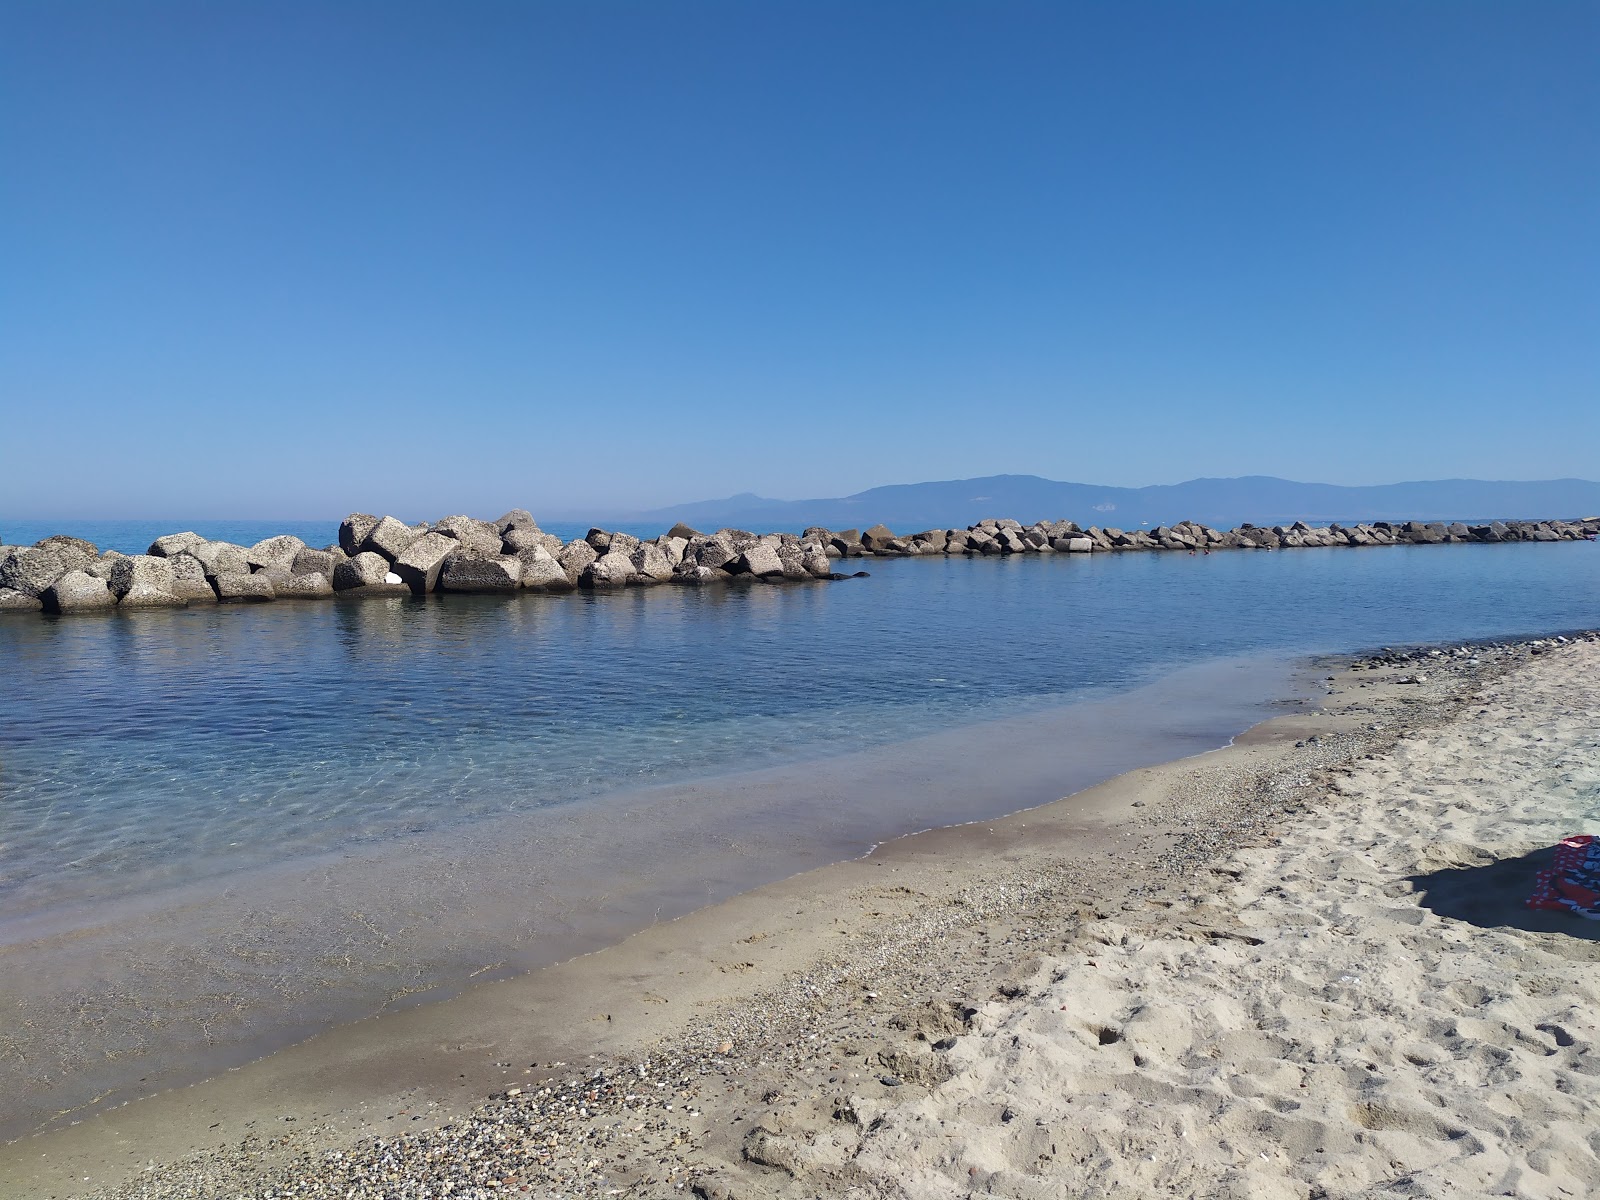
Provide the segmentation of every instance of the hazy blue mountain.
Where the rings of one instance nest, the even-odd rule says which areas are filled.
[[[763,530],[799,530],[812,524],[838,529],[882,522],[901,533],[935,527],[965,527],[985,517],[1013,517],[1027,523],[1037,519],[1070,519],[1080,523],[1132,527],[1193,520],[1221,528],[1248,522],[1265,525],[1303,521],[1316,524],[1418,519],[1474,521],[1527,518],[1573,518],[1600,513],[1600,482],[1572,479],[1541,481],[1438,480],[1355,487],[1290,481],[1266,476],[1192,480],[1179,484],[1126,488],[1057,481],[1029,475],[1000,475],[973,479],[881,486],[846,497],[792,501],[772,500],[749,493],[616,516],[633,524],[667,526],[678,520],[706,530],[729,526]]]

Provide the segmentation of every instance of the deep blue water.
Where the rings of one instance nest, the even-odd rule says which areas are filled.
[[[1238,655],[1337,650],[1600,626],[1600,544],[1567,544],[1160,554],[867,561],[872,578],[832,584],[694,590],[665,587],[619,595],[320,602],[53,619],[30,614],[0,618],[0,918],[75,901],[106,899],[360,842],[369,843],[484,816],[574,804],[603,792],[851,749],[1133,685],[1184,664]]]

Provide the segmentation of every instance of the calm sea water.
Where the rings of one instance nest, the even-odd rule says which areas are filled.
[[[1600,545],[1575,544],[1239,553],[869,561],[872,579],[781,588],[640,591],[626,594],[213,607],[65,620],[19,614],[0,621],[0,823],[0,917],[82,898],[105,898],[492,814],[576,803],[595,793],[859,747],[1132,685],[1180,665],[1243,654],[1312,652],[1600,625]]]
[[[0,947],[19,968],[0,989],[44,1029],[69,996],[124,996],[84,1009],[16,1061],[57,1056],[54,1089],[34,1095],[51,1112],[136,1080],[179,1079],[372,1009],[372,996],[427,992],[490,962],[513,962],[543,935],[529,889],[541,886],[570,953],[605,935],[580,918],[605,905],[617,931],[645,911],[678,911],[808,862],[862,851],[873,840],[929,824],[980,818],[1054,796],[1135,762],[1124,743],[1143,740],[1143,762],[1218,745],[1258,716],[1285,675],[1217,674],[1159,696],[1132,690],[1184,670],[1399,644],[1500,637],[1600,626],[1600,544],[1574,543],[1217,553],[869,560],[870,579],[786,587],[656,589],[612,595],[469,597],[292,603],[66,618],[0,617]],[[1111,717],[1037,758],[1025,788],[976,742],[956,783],[906,740],[1000,718],[1019,721],[1088,699]],[[236,1032],[207,1017],[192,1046],[173,1022],[135,1037],[130,1013],[150,1010],[155,989],[174,1012],[217,994],[251,999]],[[862,753],[893,768],[870,778],[853,764],[811,794],[795,790],[808,768]],[[351,932],[314,906],[300,864],[362,861],[320,875]],[[377,939],[392,962],[360,943],[386,901],[411,915]],[[319,983],[298,968],[314,945],[321,961],[355,964]],[[628,884],[582,892],[612,869]],[[765,778],[735,774],[787,765],[799,773]],[[104,931],[146,912],[149,928]],[[201,530],[248,541],[247,529]],[[513,838],[518,856],[491,867]],[[503,879],[505,902],[483,898]]]

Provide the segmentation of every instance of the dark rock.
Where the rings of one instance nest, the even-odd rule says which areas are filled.
[[[19,592],[27,596],[40,597],[53,584],[74,568],[72,561],[58,550],[27,547],[11,551],[0,564],[0,588]]]
[[[352,513],[341,522],[338,532],[338,543],[341,550],[348,556],[352,557],[362,551],[369,537],[379,523],[379,518],[370,514]]]
[[[339,591],[384,585],[390,572],[390,565],[387,559],[375,552],[365,551],[336,564],[332,581],[334,588]]]
[[[318,550],[308,548],[299,552],[291,563],[290,572],[296,575],[321,574],[330,582],[339,563],[347,560],[347,556],[341,551]]]
[[[438,574],[439,591],[463,593],[512,592],[521,586],[522,562],[514,556],[488,556],[465,550],[458,550],[447,555]]]
[[[667,532],[666,537],[681,538],[687,542],[703,536],[700,532],[682,522],[678,522]]]
[[[895,535],[884,525],[879,524],[870,528],[860,535],[861,545],[866,549],[876,551],[887,548],[889,543],[895,539]]]
[[[603,554],[610,549],[612,534],[608,531],[598,528],[591,528],[585,536],[584,540],[596,551],[597,555]]]

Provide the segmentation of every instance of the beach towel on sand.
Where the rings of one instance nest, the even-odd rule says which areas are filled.
[[[1527,902],[1529,908],[1570,911],[1590,920],[1600,920],[1600,843],[1593,835],[1579,834],[1564,838],[1557,846],[1552,868],[1538,872],[1534,893]]]

